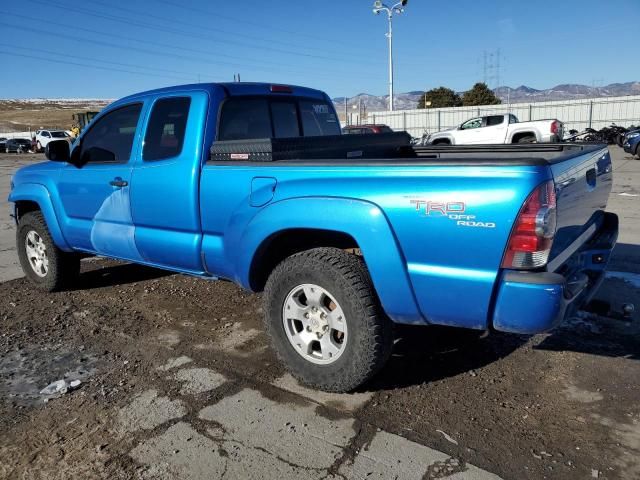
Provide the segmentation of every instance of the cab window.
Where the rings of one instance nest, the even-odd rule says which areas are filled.
[[[142,107],[142,103],[136,103],[118,108],[105,114],[95,122],[82,138],[80,155],[82,163],[88,164],[93,163],[125,163],[129,161],[139,117]]]
[[[148,123],[144,141],[143,156],[143,161],[156,161],[176,157],[182,152],[191,100],[190,97],[172,97],[158,100],[154,105]]]
[[[465,122],[460,126],[461,130],[465,130],[479,128],[482,126],[482,118],[475,118]]]

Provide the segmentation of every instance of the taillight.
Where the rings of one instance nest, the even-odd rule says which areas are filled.
[[[548,181],[535,189],[526,200],[519,213],[511,233],[502,264],[502,268],[517,269],[532,269],[544,266],[547,262],[556,230],[556,198],[554,182]]]
[[[550,133],[554,134],[558,134],[558,133],[560,129],[560,122],[556,121],[553,121],[551,124],[551,128]]]

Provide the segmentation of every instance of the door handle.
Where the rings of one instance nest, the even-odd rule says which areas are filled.
[[[111,184],[109,185],[120,188],[128,186],[128,182],[118,177],[108,183]]]

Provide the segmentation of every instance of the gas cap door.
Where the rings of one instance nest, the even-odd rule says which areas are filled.
[[[251,184],[251,188],[250,205],[253,207],[261,207],[267,204],[273,199],[277,184],[276,178],[270,177],[253,177]]]

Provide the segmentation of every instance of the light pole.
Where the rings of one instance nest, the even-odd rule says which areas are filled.
[[[382,12],[386,12],[388,19],[388,32],[386,35],[388,39],[389,71],[389,107],[390,111],[394,111],[394,100],[393,96],[394,84],[393,61],[393,17],[394,13],[399,14],[404,12],[404,8],[407,4],[409,0],[403,0],[390,7],[379,0],[375,0],[373,7],[373,11],[376,15]]]

